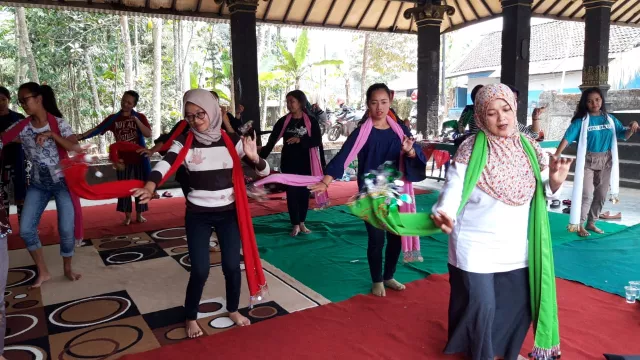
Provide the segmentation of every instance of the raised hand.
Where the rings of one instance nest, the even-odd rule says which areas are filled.
[[[256,141],[255,132],[254,130],[254,134],[253,138],[250,136],[244,136],[242,137],[243,149],[245,153],[246,156],[251,160],[256,163],[260,160],[258,155]]]
[[[630,123],[629,128],[633,133],[635,133],[640,132],[640,125],[635,121],[634,121]]]
[[[545,107],[535,108],[532,113],[532,119],[538,119],[542,113],[546,110],[546,105]]]
[[[413,148],[415,141],[414,139],[407,136],[406,135],[403,139],[402,146],[402,150],[407,153],[409,153]]]
[[[437,214],[433,214],[431,215],[431,219],[433,220],[435,225],[441,229],[444,233],[449,234],[452,232],[454,225],[453,221],[447,214],[440,210],[439,210]]]
[[[549,165],[549,180],[550,186],[553,192],[557,191],[557,190],[562,184],[566,179],[570,169],[571,164],[574,159],[570,158],[559,157],[549,153],[550,160]]]

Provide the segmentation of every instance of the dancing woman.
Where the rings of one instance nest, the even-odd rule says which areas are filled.
[[[504,84],[486,85],[477,92],[474,111],[479,133],[470,137],[461,144],[450,167],[438,202],[434,205],[432,219],[436,226],[449,235],[449,267],[451,289],[449,308],[448,341],[445,354],[466,353],[474,360],[500,359],[517,360],[532,320],[535,331],[535,347],[531,357],[537,359],[553,359],[560,354],[555,282],[546,199],[558,198],[563,183],[568,173],[571,160],[552,157],[550,166],[548,157],[534,140],[520,134],[516,125],[516,102],[512,91]],[[495,219],[508,219],[497,224]]]
[[[233,134],[229,135],[221,131],[222,117],[218,103],[211,93],[203,89],[194,89],[184,94],[185,119],[190,123],[190,130],[187,136],[179,136],[173,143],[166,156],[156,164],[145,187],[131,190],[143,205],[150,200],[157,185],[165,176],[182,164],[186,167],[191,190],[188,194],[185,224],[189,254],[191,261],[191,271],[185,299],[186,329],[189,337],[197,337],[203,334],[196,321],[200,299],[210,269],[209,244],[213,226],[216,230],[222,253],[222,268],[225,279],[227,307],[231,319],[239,326],[249,325],[250,321],[238,312],[241,282],[240,255],[241,241],[250,290],[265,287],[263,272],[252,271],[254,262],[259,262],[247,199],[240,159],[252,166],[262,177],[269,173],[269,164],[258,156],[255,140],[248,137],[241,138]],[[253,241],[254,251],[250,253],[244,245]],[[257,283],[251,283],[257,275]]]
[[[322,176],[322,165],[319,150],[322,144],[322,137],[318,121],[308,113],[308,103],[306,95],[301,90],[293,90],[286,97],[289,113],[277,121],[266,145],[260,151],[261,158],[267,158],[280,138],[283,138],[283,146],[281,154],[281,172],[287,174],[308,175]],[[306,235],[312,232],[304,225],[309,205],[310,191],[306,186],[290,186],[286,189],[288,211],[293,228],[290,235],[295,237],[301,232]]]
[[[345,168],[357,157],[358,161],[358,187],[363,190],[365,174],[377,169],[386,162],[391,161],[397,169],[403,172],[409,182],[417,182],[425,179],[426,159],[418,144],[415,144],[408,129],[388,116],[390,104],[391,92],[385,84],[374,84],[367,91],[367,104],[370,117],[348,137],[339,153],[330,161],[325,170],[326,174],[322,181],[310,187],[313,192],[327,191],[333,179],[342,177]],[[367,255],[372,283],[372,293],[377,296],[386,296],[385,286],[395,290],[404,290],[405,286],[393,278],[402,248],[403,243],[400,236],[390,233],[386,233],[387,244],[383,271],[383,251],[385,240],[385,232],[365,222],[368,235],[368,242]],[[418,241],[416,237],[411,241]]]
[[[18,100],[28,117],[8,129],[2,136],[1,146],[17,139],[21,141],[26,155],[33,165],[30,185],[27,190],[22,216],[20,220],[20,234],[38,269],[38,275],[32,287],[39,287],[51,277],[43,256],[42,247],[37,231],[37,227],[45,208],[52,196],[55,200],[58,218],[58,228],[60,236],[60,253],[63,258],[64,275],[73,282],[82,276],[72,271],[72,257],[74,253],[74,238],[79,239],[82,226],[81,209],[79,199],[69,192],[64,176],[58,169],[60,161],[68,157],[67,151],[81,151],[71,127],[63,118],[57,106],[53,90],[48,86],[30,82],[23,84],[19,87]]]
[[[3,149],[1,158],[0,169],[0,182],[2,185],[2,192],[4,196],[4,206],[8,215],[10,207],[9,184],[13,183],[13,204],[16,204],[18,217],[20,220],[26,191],[27,182],[25,170],[25,155],[21,144],[17,143],[12,143],[6,145]],[[4,133],[10,126],[25,118],[22,114],[12,111],[9,107],[11,96],[9,91],[4,87],[0,87],[0,133]]]
[[[109,131],[113,133],[117,142],[130,142],[146,148],[145,138],[151,137],[151,130],[147,119],[144,114],[134,111],[140,97],[137,92],[130,90],[124,93],[121,100],[121,109],[118,113],[110,115],[100,124],[96,127],[82,134],[78,135],[78,140],[85,140],[97,135],[101,135]],[[118,180],[128,180],[133,179],[146,181],[150,171],[150,163],[148,158],[134,152],[125,152],[121,156],[122,165],[118,165],[116,173]],[[125,213],[124,225],[129,225],[131,221],[132,205],[131,196],[119,198],[116,211]],[[136,221],[140,223],[147,221],[141,214],[148,211],[148,205],[139,203],[136,199]]]
[[[617,140],[627,140],[635,133],[639,131],[640,127],[636,121],[631,122],[629,127],[624,127],[620,121],[606,111],[603,94],[599,88],[589,88],[584,91],[578,104],[576,112],[568,129],[556,152],[555,156],[560,156],[569,143],[577,141],[578,146],[569,231],[578,232],[579,236],[585,237],[590,235],[589,230],[600,234],[605,233],[595,225],[606,199],[607,193],[611,189],[611,200],[617,203],[619,188],[619,170]]]

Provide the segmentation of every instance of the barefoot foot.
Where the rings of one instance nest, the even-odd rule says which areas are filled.
[[[71,270],[65,270],[64,273],[66,278],[67,278],[71,281],[76,281],[80,279],[81,279],[82,275],[77,273],[75,273]]]
[[[143,223],[147,222],[146,218],[145,218],[140,214],[138,214],[136,220],[139,223]]]
[[[580,226],[578,231],[578,235],[581,237],[587,237],[591,235],[583,226]]]
[[[312,231],[307,228],[302,222],[300,225],[300,231],[304,234],[310,234]]]
[[[128,216],[126,216],[122,224],[126,226],[131,224],[131,218],[129,214]]]
[[[229,318],[238,326],[247,326],[251,324],[250,320],[242,315],[238,312],[237,311],[229,314]]]
[[[49,273],[47,272],[41,272],[43,273],[39,273],[39,274],[35,281],[29,288],[29,289],[33,289],[41,287],[42,284],[47,281],[51,279],[51,277]]]
[[[300,229],[301,230],[299,225],[295,225],[292,230],[290,234],[290,236],[295,237],[300,233]]]
[[[378,282],[380,283],[373,283],[372,288],[372,294],[376,296],[383,297],[387,296],[386,295],[386,291],[382,282]]]
[[[400,283],[396,280],[395,279],[392,279],[384,281],[384,286],[397,291],[402,291],[406,289],[405,285],[404,285]]]
[[[604,231],[595,226],[595,224],[588,224],[586,227],[587,230],[590,230],[598,234],[604,234]]]
[[[203,334],[202,330],[201,330],[196,321],[197,320],[187,320],[185,323],[185,330],[189,338],[194,338],[202,336]]]

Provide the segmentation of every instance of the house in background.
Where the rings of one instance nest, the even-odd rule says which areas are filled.
[[[544,91],[555,91],[566,94],[580,93],[579,86],[582,82],[582,77],[584,42],[584,22],[550,21],[545,23],[531,26],[528,104],[529,116],[538,103],[540,94]],[[465,105],[471,104],[470,92],[476,85],[496,83],[500,82],[501,42],[502,32],[488,33],[464,58],[445,73],[447,78],[452,80],[455,95],[454,106],[449,111],[448,118],[457,119]],[[640,28],[611,26],[610,31],[609,56],[609,83],[612,89],[625,89],[640,88],[640,60]]]

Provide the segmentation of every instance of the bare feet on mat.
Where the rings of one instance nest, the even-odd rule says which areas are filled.
[[[137,221],[139,223],[143,223],[147,222],[146,218],[144,218],[141,214],[137,214],[136,222]]]
[[[51,277],[49,273],[47,272],[43,273],[39,273],[39,274],[35,281],[29,288],[29,289],[33,289],[41,287],[42,284],[47,281],[50,280]]]
[[[247,326],[251,324],[250,320],[242,315],[238,312],[237,311],[229,314],[229,318],[238,326]]]
[[[295,225],[292,230],[290,234],[292,237],[296,237],[300,232],[301,230],[299,225]]]
[[[604,231],[595,226],[595,224],[588,224],[586,227],[587,230],[589,230],[593,231],[598,234],[604,234]]]
[[[591,235],[583,226],[580,226],[578,231],[578,235],[581,237],[587,237]]]
[[[219,246],[220,245],[215,245],[217,246],[210,246],[209,251],[212,252],[221,252],[221,250]]]
[[[376,296],[383,297],[387,296],[386,295],[386,291],[382,282],[378,282],[380,283],[373,283],[372,288],[372,294]]]
[[[312,231],[307,228],[304,224],[305,223],[301,223],[300,226],[300,231],[304,234],[310,234]]]
[[[203,335],[203,333],[196,321],[197,320],[186,320],[185,325],[185,330],[189,338],[194,338],[199,337]]]
[[[125,215],[125,218],[122,224],[126,226],[126,225],[130,225],[131,221],[131,216],[132,215],[129,214]]]
[[[66,278],[70,280],[71,281],[77,281],[77,280],[81,279],[82,275],[77,273],[74,273],[71,269],[67,270],[65,269],[64,273]]]
[[[384,286],[397,291],[402,291],[406,289],[405,285],[404,285],[400,283],[396,280],[395,279],[392,279],[384,281]]]

